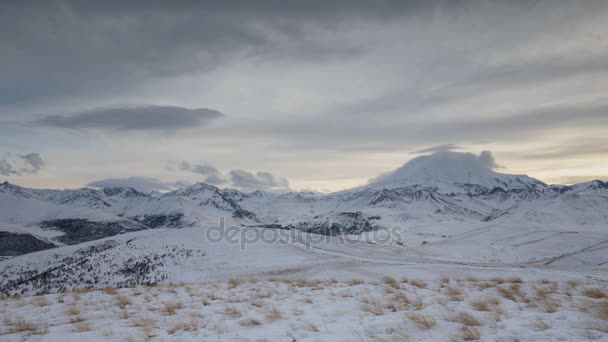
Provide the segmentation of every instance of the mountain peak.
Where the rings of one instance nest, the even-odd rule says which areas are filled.
[[[389,188],[418,185],[428,187],[435,187],[445,191],[456,191],[464,185],[471,184],[479,185],[489,188],[499,187],[507,190],[511,189],[534,188],[545,186],[542,182],[524,175],[513,175],[498,173],[493,170],[497,165],[490,151],[484,151],[477,155],[472,153],[456,152],[438,152],[428,155],[419,156],[407,162],[402,166],[394,171],[371,180],[371,185],[379,185]]]

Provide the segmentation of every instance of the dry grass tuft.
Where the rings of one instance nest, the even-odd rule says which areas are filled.
[[[233,289],[237,287],[241,284],[241,281],[233,278],[234,279],[229,279],[227,283],[228,287],[228,289]]]
[[[462,302],[465,298],[462,290],[459,288],[448,286],[444,288],[450,300],[453,301]]]
[[[409,282],[409,284],[415,287],[422,289],[426,289],[428,286],[428,284],[424,281],[419,281],[413,280]]]
[[[117,298],[117,302],[118,306],[122,309],[126,308],[126,306],[132,305],[132,301],[127,297],[125,297],[121,296]]]
[[[66,314],[71,316],[75,316],[80,314],[80,309],[75,305],[70,305],[66,310]]]
[[[410,320],[411,320],[421,329],[423,329],[427,330],[435,326],[436,324],[436,320],[431,316],[426,314],[420,313],[413,313],[408,316]]]
[[[261,322],[255,319],[247,319],[239,322],[239,324],[243,326],[250,327],[261,326],[262,324]]]
[[[183,303],[179,301],[177,302],[172,303],[170,302],[166,302],[164,303],[163,312],[168,315],[174,315],[177,311],[178,310],[183,308]]]
[[[507,281],[503,278],[499,277],[494,277],[489,280],[493,282],[496,284],[502,284],[506,282]]]
[[[584,290],[583,290],[582,294],[587,297],[596,299],[607,298],[608,298],[608,295],[602,289],[594,288],[588,288]]]
[[[544,311],[548,313],[554,313],[558,311],[561,305],[561,303],[558,299],[547,297],[548,298],[543,298],[538,301],[538,306]]]
[[[45,322],[41,324],[36,324],[32,322],[27,321],[21,317],[17,317],[15,321],[8,322],[10,326],[7,332],[8,334],[17,333],[23,333],[29,335],[43,335],[48,333],[48,323]]]
[[[149,318],[142,317],[134,319],[130,322],[132,327],[153,327],[157,324],[156,323],[153,319]]]
[[[41,297],[34,299],[32,302],[33,305],[39,307],[45,307],[49,305],[49,303],[46,297],[41,296]]]
[[[319,330],[317,326],[312,323],[309,323],[305,325],[305,329],[312,332],[319,332]]]
[[[103,292],[108,295],[116,295],[118,292],[116,288],[112,287],[106,287],[102,289]]]
[[[80,315],[75,315],[77,316],[71,316],[69,320],[71,324],[72,323],[77,323],[86,321],[86,318],[84,316]]]
[[[283,318],[282,312],[275,306],[272,306],[265,315],[266,318],[270,320],[279,320]]]
[[[578,286],[578,282],[574,280],[569,280],[566,282],[568,286],[572,288],[576,288]]]
[[[480,340],[481,336],[479,329],[473,327],[463,326],[462,326],[460,330],[460,338],[464,341],[471,341]]]
[[[444,316],[444,320],[449,322],[458,323],[462,324],[466,326],[482,326],[482,324],[480,320],[474,316],[468,313],[464,312],[459,312],[461,313],[451,313],[447,314]]]
[[[364,297],[360,300],[363,305],[361,306],[361,310],[367,312],[369,312],[375,315],[379,316],[384,314],[384,312],[383,305],[378,301],[374,299],[368,297]]]
[[[520,284],[515,283],[508,286],[498,286],[496,289],[497,291],[503,298],[508,299],[515,302],[517,301],[517,297],[525,297],[525,294],[522,292]]]
[[[541,320],[538,320],[531,323],[531,325],[532,329],[539,332],[547,330],[551,328],[552,327],[550,322],[545,321]]]
[[[241,317],[241,311],[236,307],[232,305],[227,305],[224,309],[223,313],[228,316],[235,318]]]
[[[129,318],[129,314],[127,310],[125,309],[122,310],[116,313],[116,315],[119,319],[123,319],[125,320]]]
[[[347,283],[351,286],[360,285],[364,283],[363,280],[359,279],[352,279]]]
[[[181,321],[176,323],[168,329],[167,328],[167,333],[171,335],[177,332],[178,331],[184,331],[189,332],[196,331],[198,330],[200,325],[198,321],[194,319],[193,319],[189,321]]]
[[[500,302],[497,298],[493,297],[488,297],[490,298],[476,299],[471,301],[470,303],[472,307],[479,311],[488,312],[494,311],[498,311],[499,310],[495,310],[500,307]]]
[[[507,279],[506,278],[506,282],[511,283],[523,284],[525,282],[519,277],[511,277]]]
[[[401,287],[399,283],[395,278],[386,276],[382,279],[383,283],[384,283],[392,288],[396,289],[400,289]]]
[[[605,301],[601,303],[600,304],[597,311],[597,317],[606,321],[608,321],[608,301]]]
[[[77,332],[84,332],[91,331],[92,329],[91,325],[86,321],[81,321],[83,322],[74,323],[72,329],[72,331]]]

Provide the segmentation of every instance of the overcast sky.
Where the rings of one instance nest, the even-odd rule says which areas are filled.
[[[31,187],[65,188],[136,183],[139,188],[162,190],[198,181],[244,189],[338,190],[362,184],[420,154],[448,150],[477,152],[491,150],[503,172],[527,174],[550,183],[570,183],[608,177],[608,1],[271,1],[2,1],[0,10],[0,178]]]

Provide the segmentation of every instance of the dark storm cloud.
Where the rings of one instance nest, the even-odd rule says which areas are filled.
[[[205,163],[201,164],[196,164],[192,165],[186,161],[182,161],[179,165],[179,169],[183,171],[189,171],[196,174],[200,175],[205,176],[204,182],[208,184],[217,185],[222,184],[226,182],[226,180],[219,170],[213,166]]]
[[[285,178],[276,177],[269,172],[259,171],[255,173],[242,170],[233,170],[228,173],[228,177],[232,185],[236,187],[247,191],[252,190],[277,191],[289,191],[289,183]]]
[[[77,129],[84,129],[88,128],[97,129],[126,130],[164,130],[168,131],[178,129],[189,128],[201,125],[211,120],[223,116],[223,114],[217,111],[204,108],[194,109],[172,106],[153,106],[148,106],[105,108],[91,110],[64,116],[57,115],[53,116],[47,116],[33,122],[35,124],[54,127]]]
[[[441,144],[443,145],[439,145],[433,146],[415,151],[408,153],[414,155],[419,154],[423,154],[439,152],[444,152],[458,150],[462,149],[463,148],[454,144]]]
[[[364,1],[313,1],[299,2],[265,1],[71,1],[61,1],[5,1],[0,4],[0,63],[5,66],[0,72],[0,104],[22,104],[49,98],[92,94],[120,94],[144,82],[195,72],[208,71],[245,56],[262,56],[271,54],[281,58],[314,60],[328,56],[343,56],[357,50],[350,46],[319,44],[313,40],[303,39],[303,25],[331,28],[345,20],[361,17],[375,19],[395,18],[411,10],[415,13],[430,12],[432,7],[418,1],[381,1],[372,3]]]
[[[99,180],[88,183],[87,186],[98,188],[128,187],[130,187],[143,192],[148,193],[152,191],[163,191],[175,189],[177,185],[172,183],[164,182],[158,179],[150,177],[132,176],[134,177],[122,178],[112,178]],[[178,184],[182,186],[186,184]]]

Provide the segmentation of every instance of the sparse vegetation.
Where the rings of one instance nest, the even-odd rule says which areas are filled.
[[[224,309],[223,313],[228,316],[232,317],[233,318],[237,318],[241,316],[241,311],[236,307],[232,305],[227,305]]]
[[[279,320],[283,318],[283,314],[281,312],[276,306],[273,306],[266,312],[265,317],[270,320]]]
[[[604,290],[596,288],[587,288],[583,290],[582,294],[587,297],[596,299],[607,298],[608,298],[607,294]]]
[[[429,329],[435,326],[436,324],[436,320],[431,316],[427,314],[419,313],[413,313],[408,316],[410,320],[412,320],[419,328],[424,329]]]
[[[392,288],[396,289],[400,289],[400,285],[398,281],[395,278],[386,276],[382,279],[384,283]]]

